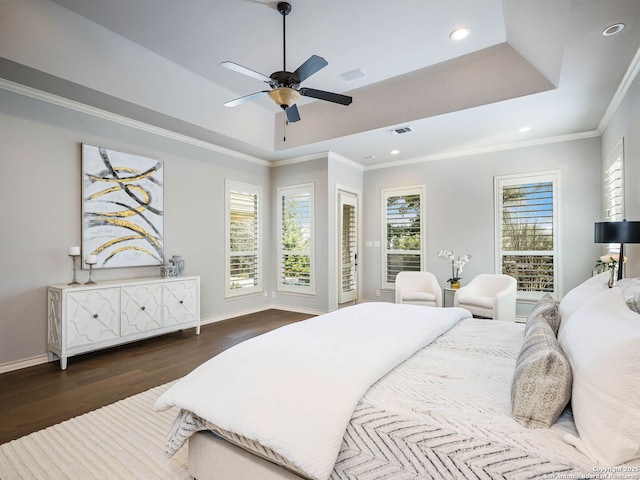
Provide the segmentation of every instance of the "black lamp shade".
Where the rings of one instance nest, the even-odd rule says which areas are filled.
[[[594,239],[594,243],[640,243],[640,221],[619,221],[617,222],[599,222],[595,223]]]

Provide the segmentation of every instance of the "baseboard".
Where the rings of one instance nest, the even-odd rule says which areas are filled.
[[[20,360],[5,363],[0,365],[0,374],[25,368],[46,363],[48,362],[48,355],[44,354]]]
[[[268,310],[274,307],[268,305],[240,311],[237,311],[223,315],[205,318],[201,318],[201,325],[205,325],[231,319],[245,315],[256,313]]]
[[[296,307],[284,305],[273,304],[269,306],[270,309],[274,309],[292,312],[309,314],[312,315],[319,315],[324,314],[328,312],[327,310],[322,310],[305,308],[301,307]]]
[[[223,315],[201,319],[201,325],[205,325],[231,319],[242,316],[272,309],[302,313],[313,315],[319,315],[327,312],[311,309],[294,307],[283,305],[267,305],[241,311],[238,311]],[[24,359],[8,362],[0,365],[0,374],[22,369],[37,365],[48,363],[48,355],[44,354]]]

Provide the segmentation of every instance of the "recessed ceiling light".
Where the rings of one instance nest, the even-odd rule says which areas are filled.
[[[466,28],[461,28],[453,31],[450,35],[450,39],[454,41],[460,41],[466,38],[470,35],[470,30]]]
[[[527,132],[531,130],[531,127],[530,127],[525,126],[518,129],[518,132],[523,133]]]
[[[618,23],[609,26],[603,30],[602,34],[605,36],[610,36],[614,35],[618,33],[623,29],[625,25],[622,23]]]
[[[399,150],[395,149],[394,149],[390,151],[390,154],[393,155],[397,155],[401,152]]]

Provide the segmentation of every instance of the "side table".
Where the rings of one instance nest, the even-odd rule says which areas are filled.
[[[443,288],[443,307],[453,307],[454,303],[454,299],[457,289],[448,288],[444,287],[446,288]]]

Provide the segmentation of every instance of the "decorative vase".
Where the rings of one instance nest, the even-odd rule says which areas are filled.
[[[180,255],[173,255],[171,260],[170,261],[176,268],[176,276],[183,276],[184,273],[185,263],[183,259]]]
[[[459,289],[460,287],[460,281],[456,281],[458,282],[451,282],[451,289]]]
[[[161,276],[164,278],[176,277],[177,275],[177,270],[174,264],[166,264],[161,266]]]

